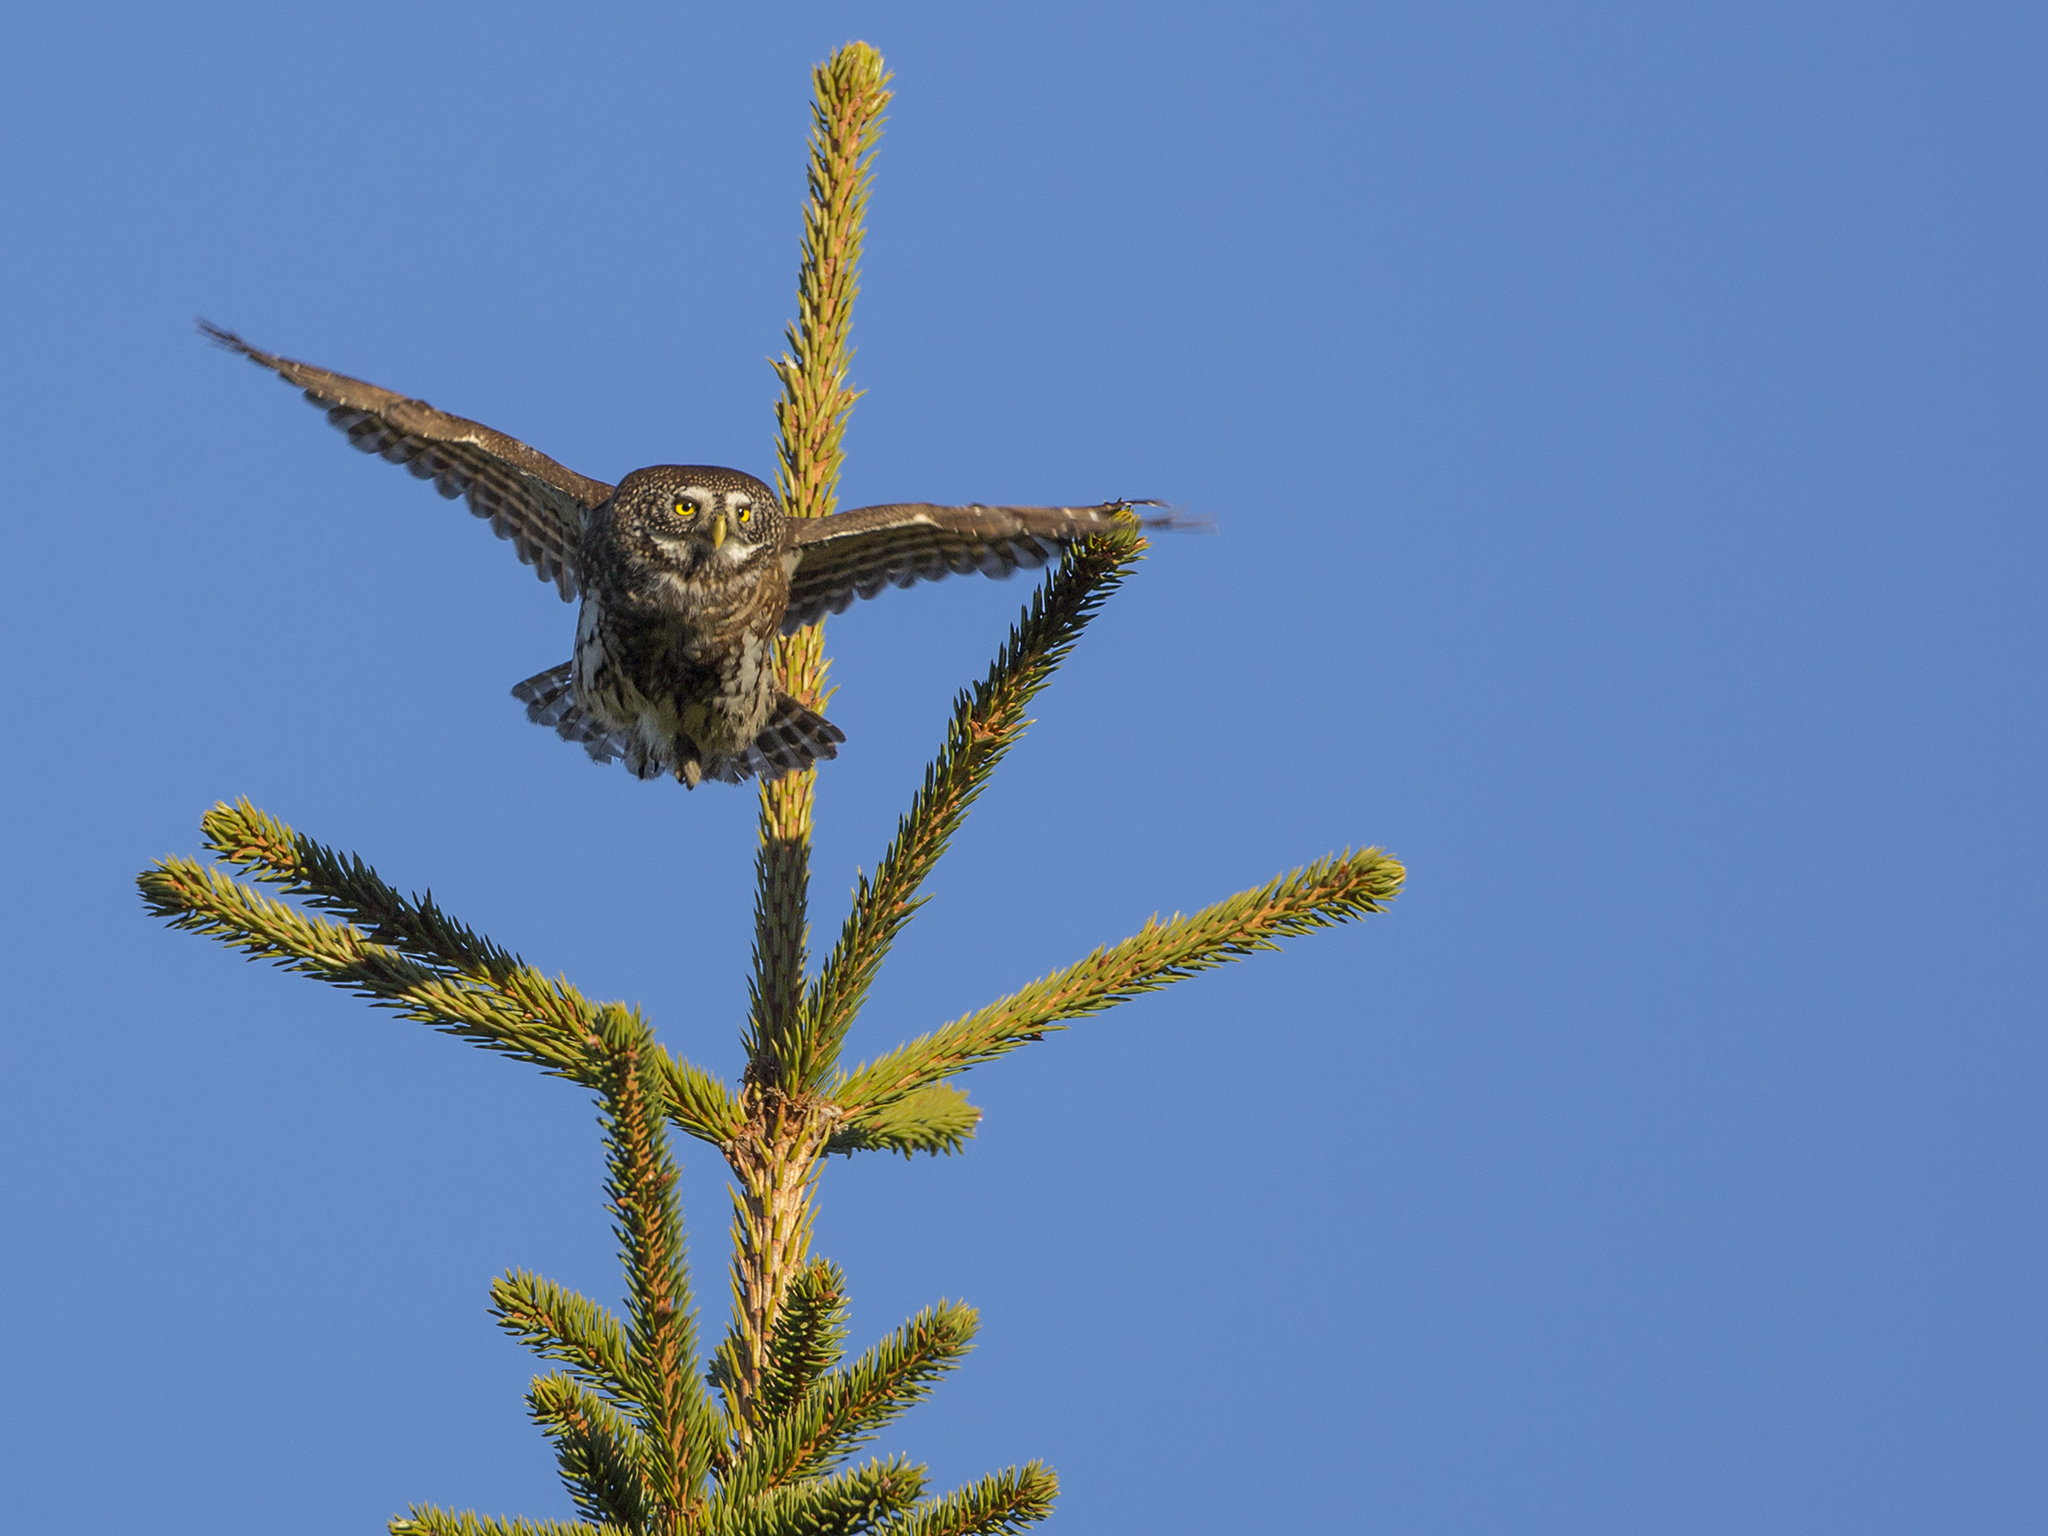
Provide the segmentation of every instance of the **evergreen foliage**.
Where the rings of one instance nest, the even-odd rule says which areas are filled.
[[[1028,726],[1024,711],[1146,548],[1134,522],[1076,545],[1035,593],[983,681],[961,694],[943,744],[872,877],[862,877],[837,944],[811,980],[805,948],[813,779],[807,772],[762,787],[753,982],[743,1081],[731,1087],[664,1049],[636,1009],[593,1001],[443,912],[430,896],[401,896],[358,857],[339,855],[246,803],[217,805],[201,822],[212,863],[166,857],[139,877],[145,904],[173,923],[584,1086],[597,1097],[607,1158],[606,1192],[627,1278],[624,1315],[522,1270],[492,1282],[490,1304],[500,1326],[557,1368],[534,1379],[526,1399],[582,1519],[573,1523],[503,1519],[418,1505],[389,1524],[394,1536],[953,1536],[1017,1531],[1050,1513],[1058,1480],[1035,1460],[928,1497],[922,1468],[898,1456],[852,1464],[849,1459],[967,1355],[978,1323],[973,1308],[947,1301],[929,1307],[846,1364],[846,1276],[808,1251],[817,1176],[828,1152],[955,1153],[973,1135],[979,1114],[951,1078],[1075,1020],[1300,934],[1381,910],[1400,888],[1402,866],[1375,849],[1329,857],[1187,917],[1149,923],[1136,934],[848,1072],[840,1049],[893,943],[921,904],[924,883],[996,766]],[[872,157],[889,91],[880,55],[854,42],[817,69],[797,318],[779,369],[782,492],[796,516],[831,511],[849,408],[849,332]],[[668,1132],[671,1125],[718,1148],[735,1174],[731,1326],[708,1361],[701,1356]],[[781,685],[813,706],[828,696],[821,623],[780,643]]]

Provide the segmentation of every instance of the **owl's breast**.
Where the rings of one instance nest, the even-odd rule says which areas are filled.
[[[599,597],[587,594],[578,632],[575,666],[579,699],[610,726],[664,741],[680,734],[708,752],[740,752],[765,725],[774,705],[773,652],[776,622],[701,626],[676,613],[629,604],[616,610]]]

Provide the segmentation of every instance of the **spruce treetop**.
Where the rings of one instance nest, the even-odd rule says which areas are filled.
[[[978,1323],[972,1307],[941,1301],[847,1361],[847,1277],[809,1250],[819,1175],[828,1152],[956,1153],[973,1135],[980,1116],[956,1081],[963,1072],[1138,995],[1314,930],[1383,910],[1402,885],[1402,865],[1375,848],[1329,856],[1188,916],[1150,922],[1129,937],[862,1064],[845,1065],[841,1049],[892,946],[921,905],[926,881],[994,770],[1025,730],[1030,703],[1142,557],[1147,543],[1135,519],[1075,544],[1033,595],[982,680],[960,693],[944,741],[825,959],[813,972],[806,946],[814,771],[761,785],[753,966],[742,1078],[729,1084],[669,1052],[637,1009],[591,999],[419,897],[399,894],[358,857],[336,853],[245,802],[215,806],[200,825],[210,861],[166,857],[138,877],[148,907],[171,922],[582,1086],[596,1096],[606,1157],[606,1192],[628,1284],[623,1315],[524,1270],[493,1281],[489,1306],[502,1327],[550,1364],[526,1394],[581,1518],[569,1522],[493,1517],[417,1504],[389,1524],[394,1536],[943,1536],[1020,1530],[1051,1512],[1058,1480],[1034,1460],[933,1495],[922,1467],[897,1454],[856,1460],[862,1448],[967,1355]],[[890,93],[881,55],[856,41],[816,68],[796,314],[778,370],[779,489],[794,516],[832,511],[854,391],[849,340],[873,158]],[[686,1264],[670,1128],[717,1147],[734,1175],[730,1323],[707,1350]],[[808,706],[821,707],[829,692],[822,620],[777,642],[778,685]]]

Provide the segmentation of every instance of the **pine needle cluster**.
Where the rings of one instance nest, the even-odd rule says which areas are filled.
[[[982,681],[960,694],[943,743],[873,876],[862,878],[836,945],[813,976],[805,952],[813,776],[796,774],[762,788],[754,967],[743,1079],[730,1086],[665,1049],[637,1009],[592,1000],[443,912],[431,897],[399,894],[359,858],[336,853],[245,802],[215,806],[200,827],[211,861],[166,857],[138,878],[146,905],[169,922],[580,1085],[596,1096],[607,1159],[606,1194],[627,1280],[623,1315],[534,1274],[515,1270],[491,1284],[490,1307],[501,1326],[551,1365],[526,1395],[581,1519],[570,1522],[499,1518],[417,1504],[389,1525],[395,1536],[952,1536],[1017,1531],[1050,1513],[1058,1481],[1036,1460],[934,1496],[920,1466],[898,1455],[855,1461],[856,1454],[967,1355],[978,1323],[970,1306],[940,1301],[848,1362],[846,1276],[809,1250],[818,1172],[829,1152],[955,1153],[980,1119],[954,1078],[1071,1022],[1290,938],[1383,909],[1402,884],[1402,866],[1376,849],[1334,855],[1193,914],[1160,922],[864,1064],[842,1067],[842,1045],[894,943],[923,902],[924,884],[994,770],[1029,724],[1024,711],[1146,549],[1135,522],[1079,543],[1042,582]],[[777,409],[784,495],[798,516],[831,511],[851,390],[848,341],[872,159],[889,79],[875,50],[853,42],[817,69],[798,306]],[[735,1175],[731,1325],[707,1357],[686,1261],[670,1127],[716,1147]],[[785,688],[813,704],[826,694],[822,623],[786,640],[777,656]]]

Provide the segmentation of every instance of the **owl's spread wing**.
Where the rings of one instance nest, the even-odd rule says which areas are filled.
[[[793,519],[796,561],[782,632],[788,635],[828,613],[842,613],[855,598],[871,598],[888,585],[903,587],[955,573],[981,572],[1000,579],[1020,568],[1036,568],[1076,540],[1109,528],[1134,506],[1153,506],[1154,502],[1114,502],[1092,507],[947,506],[927,504],[882,504],[813,519]]]
[[[511,541],[521,561],[534,567],[542,580],[553,582],[566,602],[579,591],[575,557],[585,509],[599,507],[611,494],[611,485],[581,476],[514,438],[374,385],[256,349],[232,333],[200,321],[202,331],[220,345],[245,356],[300,388],[359,449],[407,467],[415,477],[431,481],[444,498],[464,497],[474,515],[488,520],[497,536]]]

